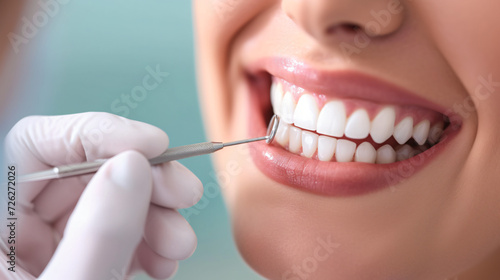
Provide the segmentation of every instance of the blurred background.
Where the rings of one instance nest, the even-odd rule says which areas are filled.
[[[21,118],[28,115],[56,115],[95,111],[108,112],[155,125],[167,132],[171,141],[169,146],[175,146],[205,141],[197,97],[191,10],[191,1],[156,1],[109,0],[105,1],[61,0],[59,10],[49,15],[47,22],[36,27],[29,41],[18,45],[17,52],[12,55],[11,62],[20,66],[3,68],[3,74],[17,73],[15,92],[16,98],[2,115],[1,130],[3,138],[11,126]],[[261,279],[243,261],[236,250],[232,237],[227,213],[220,194],[212,192],[210,196],[205,195],[201,202],[192,208],[182,212],[194,229],[198,237],[198,248],[192,257],[182,262],[174,279]],[[198,176],[205,186],[216,183],[209,156],[204,156],[180,161]],[[151,70],[158,69],[167,73],[156,88],[145,93],[132,95],[134,88],[142,85],[142,80]],[[43,1],[28,1],[30,5],[23,15],[31,20],[36,13],[43,10],[40,5]],[[150,279],[144,275],[139,275],[134,279]]]

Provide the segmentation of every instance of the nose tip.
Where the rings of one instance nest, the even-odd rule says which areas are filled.
[[[363,32],[369,36],[373,37],[386,36],[398,30],[402,23],[404,18],[403,5],[399,0],[358,0],[354,1],[348,0],[282,0],[282,9],[287,15],[293,21],[310,35],[319,41],[324,42],[330,42],[332,39],[341,37],[352,36],[359,32]]]

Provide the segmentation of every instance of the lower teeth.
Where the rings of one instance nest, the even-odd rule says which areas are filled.
[[[278,144],[290,152],[309,158],[316,159],[322,161],[345,162],[360,162],[382,164],[386,164],[406,160],[423,152],[439,142],[440,135],[433,136],[433,139],[429,139],[425,145],[418,145],[416,142],[400,145],[395,142],[395,145],[383,144],[376,149],[372,143],[366,140],[362,141],[357,140],[356,142],[346,139],[338,139],[333,137],[321,135],[311,131],[303,130],[292,125],[280,125],[275,138]]]

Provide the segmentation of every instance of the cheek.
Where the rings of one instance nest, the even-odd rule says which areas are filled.
[[[484,0],[477,2],[468,2],[464,1],[459,4],[452,0],[443,1],[429,1],[415,2],[412,8],[416,15],[425,26],[436,45],[436,49],[450,65],[459,80],[469,95],[464,97],[460,102],[456,102],[450,109],[458,113],[467,121],[472,122],[477,114],[479,123],[478,134],[483,133],[479,130],[486,129],[497,141],[500,131],[498,121],[500,117],[500,110],[497,109],[500,104],[500,51],[500,37],[492,35],[492,26],[500,26],[500,18],[497,11],[500,10],[500,1]]]
[[[498,50],[500,44],[500,37],[492,35],[492,26],[498,26],[500,23],[500,19],[497,12],[500,8],[500,2],[492,0],[483,0],[475,2],[467,2],[463,1],[459,3],[452,0],[446,0],[442,1],[424,1],[412,3],[410,8],[419,19],[433,37],[433,40],[436,44],[438,49],[462,78],[465,73],[477,74],[484,74],[483,71],[499,70],[498,62],[500,57]]]
[[[248,147],[244,145],[233,147],[229,150],[219,152],[213,157],[215,168],[215,176],[219,184],[230,213],[232,215],[234,215],[233,206],[238,203],[237,196],[238,192],[246,185],[245,182],[253,181],[252,176],[256,176],[255,172],[257,172],[253,166]]]
[[[229,139],[228,128],[233,125],[231,113],[235,99],[233,89],[228,85],[227,68],[233,40],[237,34],[254,16],[259,14],[271,5],[276,5],[279,1],[260,0],[250,1],[228,0],[198,0],[193,2],[194,8],[196,31],[198,72],[202,104],[209,137],[219,141]]]
[[[500,24],[498,13],[500,1],[486,0],[474,2],[445,0],[443,1],[432,1],[414,2],[414,10],[418,13],[432,37],[437,49],[450,65],[468,94],[449,109],[461,115],[464,120],[464,124],[475,128],[474,141],[463,169],[457,176],[457,191],[454,197],[455,203],[449,221],[454,221],[453,230],[448,236],[459,238],[458,244],[475,244],[477,240],[483,240],[482,244],[475,247],[476,250],[489,250],[498,246],[499,242],[500,224],[497,216],[491,214],[492,209],[497,209],[500,192],[498,185],[500,178],[498,171],[500,167],[500,150],[497,145],[500,141],[500,78],[500,37],[492,34],[492,27]],[[470,251],[465,255],[473,255]]]

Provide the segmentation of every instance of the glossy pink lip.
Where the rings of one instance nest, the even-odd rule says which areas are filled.
[[[326,162],[313,159],[308,159],[291,153],[276,145],[268,145],[264,143],[254,143],[250,145],[252,158],[257,167],[266,175],[277,182],[293,187],[318,194],[330,196],[340,196],[361,195],[394,185],[409,178],[429,163],[437,155],[442,152],[457,134],[461,125],[460,123],[451,123],[444,133],[442,141],[424,152],[410,159],[390,164],[371,164],[352,162],[348,163]],[[445,109],[440,106],[395,86],[365,75],[352,71],[337,71],[329,72],[316,70],[294,60],[279,58],[261,60],[249,68],[249,83],[251,99],[249,114],[249,137],[255,137],[264,134],[266,130],[266,113],[270,106],[263,105],[262,98],[269,98],[269,81],[263,82],[264,78],[258,75],[266,72],[313,92],[320,94],[342,98],[353,98],[388,104],[415,105],[428,108],[444,114]],[[460,118],[448,116],[456,122]]]

